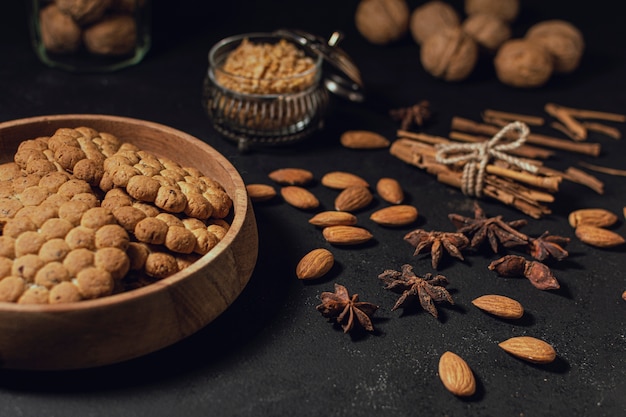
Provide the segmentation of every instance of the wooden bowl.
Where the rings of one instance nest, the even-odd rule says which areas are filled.
[[[54,115],[30,118],[0,123],[0,162],[11,161],[19,143],[23,140],[52,135],[57,128],[86,126],[115,135],[122,140],[158,155],[167,156],[184,166],[194,167],[221,183],[233,201],[234,216],[229,231],[218,245],[188,268],[150,285],[123,293],[97,299],[57,305],[24,305],[0,302],[0,367],[15,369],[52,370],[87,368],[120,362],[156,351],[189,336],[206,325],[227,309],[244,288],[253,272],[258,253],[258,238],[255,217],[242,179],[237,171],[224,156],[200,140],[178,130],[152,122],[128,118],[104,115]]]

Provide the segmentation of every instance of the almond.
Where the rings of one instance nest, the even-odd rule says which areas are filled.
[[[617,215],[605,209],[595,208],[589,209],[581,209],[571,212],[568,217],[569,224],[575,228],[581,225],[589,225],[599,227],[607,227],[613,225],[618,220]]]
[[[517,337],[513,337],[498,344],[498,346],[508,353],[518,358],[537,364],[545,364],[554,361],[556,357],[556,353],[553,347],[545,341],[529,336],[521,336]]]
[[[440,358],[438,366],[439,377],[446,388],[455,395],[460,396],[470,396],[474,394],[476,390],[476,383],[474,375],[471,369],[464,359],[452,352],[446,351]]]
[[[588,225],[581,225],[576,228],[575,233],[578,238],[584,243],[593,246],[605,248],[617,246],[622,244],[626,241],[622,236],[610,230],[599,227]]]
[[[418,210],[414,207],[410,205],[394,205],[396,206],[391,206],[380,209],[374,212],[370,215],[370,219],[376,223],[385,226],[403,226],[414,222],[418,216]]]
[[[358,186],[350,186],[339,193],[335,200],[335,209],[339,211],[346,211],[350,212],[362,209],[369,205],[373,201],[373,196],[367,187],[356,185]]]
[[[277,194],[276,190],[271,185],[263,184],[247,184],[246,188],[251,201],[256,202],[266,201],[274,198]]]
[[[404,198],[404,193],[402,188],[399,182],[392,178],[383,177],[379,179],[376,186],[376,190],[380,197],[384,200],[391,204],[399,204],[403,202]]]
[[[286,186],[282,187],[280,191],[282,196],[287,203],[295,207],[300,209],[307,210],[313,209],[319,207],[319,201],[316,196],[308,190],[299,186]]]
[[[320,227],[324,227],[340,225],[355,225],[357,222],[357,217],[349,212],[335,211],[323,211],[313,216],[309,221],[309,223]]]
[[[342,190],[351,186],[360,186],[369,187],[368,182],[358,175],[347,172],[339,171],[335,171],[325,174],[321,179],[321,183],[325,186],[333,189],[337,189]]]
[[[268,175],[270,179],[280,184],[285,185],[304,185],[309,183],[313,180],[313,176],[312,172],[304,169],[296,168],[281,168],[273,171]]]
[[[355,149],[375,149],[388,147],[390,145],[390,141],[380,134],[374,132],[362,130],[356,130],[352,131],[347,131],[342,134],[340,138],[340,143],[345,147]]]
[[[349,226],[339,225],[337,226],[333,226],[325,227],[322,232],[324,237],[329,243],[337,245],[355,245],[364,243],[372,239],[373,235],[367,230],[363,228],[355,226]]]
[[[323,248],[319,248],[311,251],[304,256],[299,262],[296,268],[296,276],[302,280],[316,279],[323,276],[331,270],[334,264],[334,259],[333,254],[328,250]]]
[[[476,307],[491,314],[502,318],[513,319],[517,319],[522,317],[524,313],[524,310],[521,304],[517,301],[511,298],[500,295],[491,294],[487,295],[484,295],[472,300],[472,304]]]

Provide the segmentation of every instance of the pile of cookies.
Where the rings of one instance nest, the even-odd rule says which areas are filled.
[[[232,201],[222,186],[196,169],[182,166],[174,161],[145,151],[110,134],[87,127],[57,129],[52,136],[25,140],[20,144],[12,162],[0,164],[0,301],[23,303],[62,303],[97,298],[143,286],[173,274],[188,266],[219,243],[228,230]]]

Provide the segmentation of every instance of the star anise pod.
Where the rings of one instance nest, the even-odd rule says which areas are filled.
[[[506,255],[503,257],[493,261],[489,264],[488,269],[496,272],[499,276],[506,277],[525,277],[530,281],[532,285],[541,290],[554,290],[560,288],[560,284],[548,266],[538,261],[530,261],[521,256],[515,255]]]
[[[444,250],[452,256],[461,260],[465,260],[461,252],[469,245],[469,240],[464,234],[460,233],[436,231],[426,231],[422,229],[417,229],[407,233],[403,239],[415,247],[414,257],[424,250],[430,250],[431,254],[431,261],[432,267],[436,269],[443,254]]]
[[[521,245],[527,245],[529,240],[528,236],[515,229],[527,225],[527,221],[523,219],[505,222],[501,216],[492,217],[488,218],[482,208],[476,203],[474,203],[474,218],[468,217],[453,213],[449,214],[449,218],[457,229],[457,232],[464,234],[471,238],[470,245],[471,249],[476,249],[487,239],[493,252],[497,253],[499,248],[499,244],[507,248]]]
[[[532,257],[540,261],[547,259],[548,257],[552,257],[559,261],[564,259],[570,254],[562,247],[569,243],[570,238],[554,235],[550,235],[548,231],[543,233],[543,234],[536,238],[529,238],[528,247],[528,251]]]
[[[438,312],[434,303],[445,301],[454,304],[452,297],[444,287],[449,283],[445,276],[441,275],[432,276],[429,272],[422,278],[415,274],[411,265],[406,264],[402,266],[401,271],[390,270],[386,270],[378,276],[384,283],[386,289],[402,294],[392,309],[392,311],[399,308],[403,308],[418,300],[422,308],[436,318],[438,317]]]
[[[423,100],[418,103],[411,106],[393,109],[389,110],[389,114],[393,120],[401,122],[401,130],[407,130],[414,124],[420,127],[424,125],[426,121],[431,118],[430,104],[427,100]]]
[[[346,287],[339,284],[334,284],[335,292],[322,292],[320,298],[322,303],[315,307],[323,316],[340,324],[343,329],[344,333],[351,331],[357,323],[366,330],[372,332],[374,328],[370,318],[379,307],[371,303],[359,301],[358,294],[354,294],[350,296]]]

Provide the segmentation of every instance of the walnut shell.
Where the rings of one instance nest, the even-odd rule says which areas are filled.
[[[56,5],[52,4],[40,11],[39,17],[40,23],[41,39],[44,46],[47,51],[55,53],[71,53],[77,51],[81,44],[81,29],[69,16],[61,12]]]
[[[371,43],[383,45],[397,40],[403,37],[408,31],[410,11],[406,0],[362,0],[357,7],[355,15],[355,22],[357,30]]]
[[[547,49],[538,43],[527,39],[511,39],[504,43],[497,52],[494,62],[497,77],[503,83],[514,87],[527,88],[539,87],[545,84],[550,77],[553,71],[553,60]]]
[[[130,15],[112,15],[85,29],[83,36],[84,43],[88,50],[94,54],[107,55],[124,55],[132,52],[135,47],[137,38],[136,22]]]
[[[494,52],[507,40],[511,38],[512,31],[509,24],[500,18],[494,15],[485,13],[476,13],[467,17],[462,26],[464,31],[470,36],[484,49],[490,52]]]
[[[448,27],[452,28],[460,26],[461,19],[456,10],[449,4],[439,0],[432,0],[414,9],[410,18],[410,30],[414,40],[420,45],[430,36]]]
[[[73,18],[75,22],[81,25],[86,25],[95,22],[103,17],[106,11],[109,7],[111,3],[111,0],[55,0],[55,3],[58,7],[60,11]]]
[[[511,22],[515,20],[519,14],[520,4],[520,0],[465,0],[465,11],[468,16],[478,13],[488,13],[499,17],[506,22]]]
[[[575,70],[579,65],[585,46],[584,38],[580,30],[572,24],[566,21],[555,19],[540,22],[530,27],[526,33],[526,38],[542,44],[547,49],[554,59],[554,71],[558,73],[569,73]]]
[[[434,76],[449,81],[459,81],[467,78],[474,68],[478,59],[478,47],[475,41],[459,27],[454,28],[446,28],[430,36],[424,43],[421,48],[420,53],[421,61],[424,69]]]

